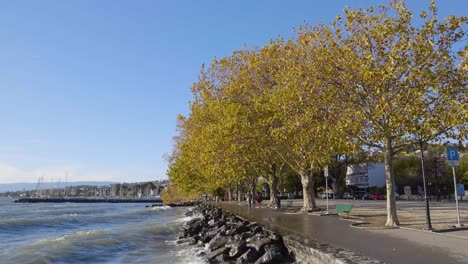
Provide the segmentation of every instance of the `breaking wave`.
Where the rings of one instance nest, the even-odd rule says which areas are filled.
[[[14,264],[25,263],[195,263],[203,263],[203,259],[194,257],[195,253],[189,246],[175,244],[183,224],[192,218],[184,216],[186,208],[172,208],[167,206],[147,207],[143,204],[63,204],[56,206],[49,204],[38,204],[34,206],[28,206],[11,204],[2,206],[3,211],[0,218],[0,263]]]

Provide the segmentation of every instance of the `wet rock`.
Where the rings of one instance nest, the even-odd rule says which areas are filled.
[[[255,261],[255,264],[274,263],[288,263],[292,262],[290,260],[285,258],[281,251],[283,250],[278,245],[274,244],[269,244],[271,245],[265,245],[264,249],[266,251],[265,252],[260,258]]]
[[[186,212],[185,215],[185,216],[190,217],[194,215],[194,210],[190,210]]]
[[[247,243],[247,247],[253,248],[257,251],[262,251],[265,246],[269,244],[272,244],[273,240],[270,240],[272,239],[268,237],[266,238],[260,238],[252,240],[251,241]]]
[[[287,256],[289,255],[289,251],[287,247],[286,247],[283,239],[282,236],[276,233],[272,232],[272,233],[270,236],[270,237],[273,241],[273,244],[278,246],[280,251],[283,256]]]
[[[212,263],[229,264],[235,264],[235,259],[231,258],[231,257],[224,253],[217,256]]]
[[[257,250],[253,249],[249,249],[249,250],[238,258],[237,257],[236,263],[238,264],[251,263],[255,263],[255,261],[261,257],[264,253],[265,252],[258,252]]]
[[[205,248],[204,253],[197,253],[198,257],[206,253],[206,260],[210,263],[290,263],[290,256],[282,238],[279,234],[275,233],[263,228],[255,223],[251,223],[234,215],[212,206],[200,205],[191,211],[193,216],[197,215],[199,217],[191,220],[186,223],[177,243],[187,243]]]
[[[220,248],[207,254],[207,258],[210,263],[214,263],[213,262],[218,255],[224,254],[228,252],[230,250],[227,248],[221,247],[223,248]]]
[[[249,226],[250,230],[254,233],[259,233],[263,231],[263,228],[259,226],[256,224],[252,226]]]
[[[183,227],[186,229],[190,228],[190,226],[194,224],[196,222],[200,220],[196,218],[195,218],[193,219],[192,219],[186,222]]]
[[[214,226],[215,224],[215,223],[214,219],[212,219],[208,221],[208,225],[210,226]]]
[[[258,233],[246,239],[247,245],[248,247],[255,248],[258,252],[264,245],[273,243],[273,241],[270,237],[269,234],[266,234],[262,232],[263,233]]]
[[[193,235],[194,243],[192,244],[195,244],[199,241],[201,237],[199,235],[195,235],[194,237]]]
[[[214,251],[220,248],[225,246],[226,244],[230,239],[230,237],[222,236],[218,236],[218,238],[213,241],[210,241],[208,248],[210,251]]]
[[[224,226],[220,227],[220,228],[209,231],[202,235],[202,236],[201,240],[206,243],[210,242],[214,237],[218,235],[218,237],[225,234],[226,227]]]
[[[185,243],[194,244],[196,243],[194,238],[190,237],[188,238],[179,239],[176,243],[178,244],[182,244]]]
[[[248,249],[246,245],[246,242],[242,240],[233,240],[225,246],[230,248],[229,255],[230,257],[235,258],[239,257],[240,256],[245,253]]]
[[[255,235],[256,234],[251,231],[246,231],[248,232],[245,232],[238,235],[241,235],[244,240],[249,238]]]
[[[244,233],[248,231],[250,231],[249,227],[243,224],[239,226],[236,230],[236,234],[239,234]]]

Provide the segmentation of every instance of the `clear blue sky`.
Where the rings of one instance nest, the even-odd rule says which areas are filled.
[[[42,173],[49,179],[65,181],[65,172],[69,173],[68,181],[89,180],[106,180],[131,182],[166,178],[165,174],[167,165],[162,156],[171,152],[172,138],[175,134],[176,114],[188,114],[188,102],[191,98],[190,87],[197,78],[201,65],[210,62],[214,56],[224,56],[243,46],[263,45],[280,34],[287,38],[293,36],[292,29],[305,21],[309,23],[330,22],[347,5],[354,7],[368,6],[378,1],[275,1],[267,0],[247,1],[174,1],[140,0],[136,1],[94,0],[16,1],[0,0],[0,183],[17,182],[35,182]],[[440,14],[468,15],[468,1],[439,1]],[[429,1],[413,0],[407,4],[416,10],[428,5]]]

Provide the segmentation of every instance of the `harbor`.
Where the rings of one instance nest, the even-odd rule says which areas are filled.
[[[136,198],[122,198],[108,197],[110,198],[102,197],[55,197],[41,198],[20,198],[14,201],[16,203],[75,203],[156,203],[160,203],[162,206],[162,200],[158,197]]]

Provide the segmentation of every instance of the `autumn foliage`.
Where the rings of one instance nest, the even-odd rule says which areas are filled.
[[[405,146],[419,142],[428,142],[450,138],[466,141],[468,124],[467,95],[467,18],[451,16],[439,20],[435,3],[431,2],[429,8],[417,17],[401,2],[394,1],[387,5],[355,10],[348,8],[329,25],[301,25],[293,39],[278,38],[263,47],[236,51],[230,56],[214,59],[210,65],[202,67],[199,79],[192,86],[193,100],[190,104],[190,116],[178,118],[179,134],[176,138],[168,172],[170,179],[180,190],[204,193],[219,187],[248,186],[260,176],[268,180],[274,194],[283,163],[301,176],[304,196],[304,211],[315,210],[313,173],[330,163],[336,154],[351,154],[361,149],[382,153],[385,162],[387,193],[387,226],[398,225],[394,193],[393,159]]]

